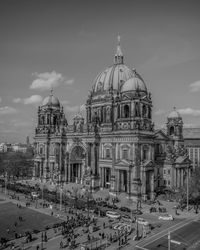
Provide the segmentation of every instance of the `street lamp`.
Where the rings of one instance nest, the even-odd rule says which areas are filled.
[[[62,188],[63,188],[61,184],[60,185],[60,211],[62,211]]]
[[[7,193],[7,172],[5,172],[5,197]]]
[[[189,165],[187,168],[187,213],[189,210]]]

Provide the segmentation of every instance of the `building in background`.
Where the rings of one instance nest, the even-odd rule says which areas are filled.
[[[183,130],[184,142],[184,143],[188,151],[189,158],[192,162],[193,170],[194,170],[198,167],[200,167],[200,128],[186,128]]]
[[[12,151],[12,145],[9,143],[4,143],[4,142],[0,144],[0,152],[5,153],[11,151]]]

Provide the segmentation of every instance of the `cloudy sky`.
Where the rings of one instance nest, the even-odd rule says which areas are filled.
[[[0,141],[14,142],[19,141],[23,142],[28,134],[32,138],[36,122],[37,108],[43,98],[49,94],[50,85],[54,87],[54,95],[58,97],[63,104],[68,122],[72,119],[74,114],[79,110],[79,106],[85,103],[88,93],[97,74],[112,64],[116,46],[118,32],[121,36],[121,44],[125,59],[125,64],[131,68],[135,67],[142,76],[152,94],[154,109],[153,118],[157,126],[162,126],[166,121],[167,114],[176,106],[182,115],[186,126],[200,127],[200,17],[199,13],[200,1],[176,0],[171,1],[155,0],[79,0],[39,0],[0,0],[0,137]]]

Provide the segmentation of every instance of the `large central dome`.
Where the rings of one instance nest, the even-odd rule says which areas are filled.
[[[92,88],[93,94],[100,94],[103,92],[111,91],[113,90],[118,92],[137,91],[147,92],[147,90],[146,85],[141,76],[137,73],[135,69],[131,69],[127,67],[124,63],[124,58],[123,54],[121,50],[120,41],[120,37],[118,37],[118,41],[117,50],[114,59],[114,64],[98,74],[93,83],[93,87]]]
[[[133,77],[133,73],[131,69],[129,69],[126,65],[122,64],[114,64],[113,66],[109,67],[98,75],[94,81],[93,86],[93,91],[95,92],[99,92],[111,90],[111,89],[114,90],[120,91],[121,87],[125,81],[126,82],[129,79]]]

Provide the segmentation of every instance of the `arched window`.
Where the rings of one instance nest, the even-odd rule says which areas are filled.
[[[130,113],[129,110],[129,105],[125,105],[124,108],[124,117],[127,118],[131,115],[128,113]]]
[[[144,146],[143,151],[143,160],[148,160],[148,151],[149,151],[147,146]]]
[[[147,113],[146,105],[143,105],[143,107],[142,111],[143,117],[146,117],[146,111]]]
[[[123,149],[122,152],[122,159],[124,159],[128,160],[128,149]]]
[[[173,126],[171,127],[170,128],[170,132],[169,130],[170,134],[170,135],[174,135],[175,131]]]
[[[110,158],[110,149],[108,148],[106,148],[106,158]]]

